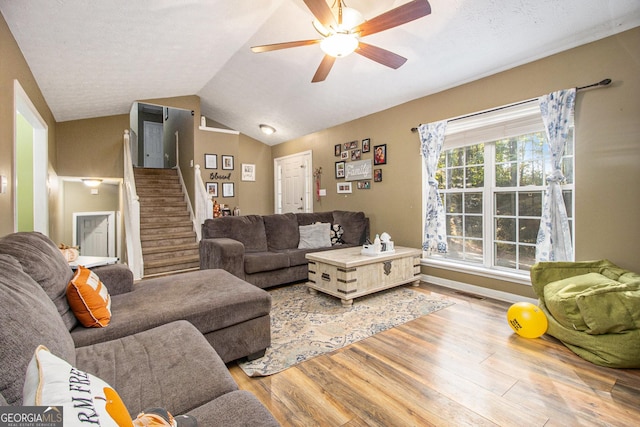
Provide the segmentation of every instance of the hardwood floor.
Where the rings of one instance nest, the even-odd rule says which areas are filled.
[[[622,370],[599,367],[581,359],[552,337],[526,339],[514,334],[506,322],[506,311],[511,303],[474,297],[422,282],[418,290],[454,301],[454,305],[328,354],[322,355],[269,377],[249,378],[235,363],[228,366],[240,388],[253,392],[284,426],[564,426],[640,426],[640,370]]]

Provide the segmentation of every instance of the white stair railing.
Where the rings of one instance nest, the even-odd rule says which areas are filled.
[[[140,236],[140,205],[136,190],[131,151],[129,130],[124,130],[124,219],[126,247],[126,261],[133,274],[135,280],[142,279],[144,268]]]
[[[201,227],[205,220],[213,217],[213,201],[206,189],[204,181],[202,179],[200,171],[200,167],[197,163],[194,168],[195,182],[196,213],[195,214],[198,226],[196,227],[199,241],[201,238]]]

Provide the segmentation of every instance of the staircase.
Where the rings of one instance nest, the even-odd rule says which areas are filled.
[[[140,204],[140,233],[144,266],[144,277],[167,274],[183,271],[199,269],[199,254],[197,238],[185,199],[176,169],[135,168],[134,173],[137,192]]]

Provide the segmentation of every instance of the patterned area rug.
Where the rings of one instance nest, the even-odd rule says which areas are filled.
[[[296,284],[271,291],[272,299],[271,323],[272,345],[267,349],[264,357],[248,362],[238,363],[242,370],[249,376],[265,376],[274,374],[311,358],[340,348],[396,326],[452,305],[451,301],[436,299],[414,290],[409,286],[402,286],[355,299],[351,307],[343,307],[339,298],[320,293],[313,295],[308,292],[305,284]]]

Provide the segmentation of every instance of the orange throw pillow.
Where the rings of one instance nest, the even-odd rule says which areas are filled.
[[[111,316],[110,306],[111,302],[109,294],[105,285],[101,282],[96,274],[83,266],[79,266],[75,274],[67,286],[66,294],[70,306],[75,315],[82,325],[86,327],[105,327],[109,324]]]

